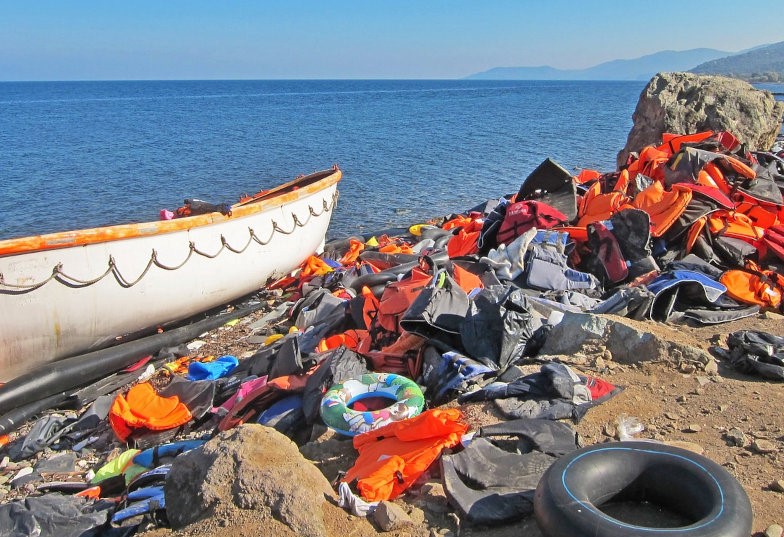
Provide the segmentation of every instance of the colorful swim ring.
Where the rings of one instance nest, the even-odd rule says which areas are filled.
[[[376,429],[393,422],[413,417],[421,413],[424,407],[424,397],[422,391],[414,381],[399,375],[388,373],[369,373],[333,386],[323,396],[320,408],[320,415],[327,426],[337,432],[348,436],[352,436]],[[358,401],[372,397],[389,399],[394,401],[390,406],[378,410],[366,411],[353,410],[350,406]]]

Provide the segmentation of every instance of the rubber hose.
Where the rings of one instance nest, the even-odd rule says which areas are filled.
[[[189,325],[108,348],[80,355],[43,365],[6,383],[0,390],[0,412],[5,413],[36,401],[89,384],[134,363],[144,356],[154,353],[164,347],[177,345],[195,338],[200,334],[218,327],[233,319],[245,316],[263,307],[264,302],[256,305],[237,309],[230,313],[207,318]]]
[[[17,429],[35,415],[39,413],[59,405],[68,399],[68,392],[63,392],[49,397],[20,406],[7,413],[0,417],[0,436],[7,434]]]

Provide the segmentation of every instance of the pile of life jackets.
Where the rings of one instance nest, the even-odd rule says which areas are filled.
[[[118,439],[141,449],[173,440],[178,433],[212,433],[252,421],[270,426],[300,443],[308,440],[311,426],[319,422],[321,397],[332,386],[371,372],[402,374],[422,386],[429,411],[353,437],[360,458],[343,480],[369,501],[394,498],[406,490],[449,449],[457,449],[468,429],[460,410],[436,408],[451,401],[492,400],[503,416],[517,420],[579,418],[619,390],[598,378],[582,376],[561,365],[543,366],[541,373],[511,379],[512,366],[538,353],[562,312],[612,313],[642,320],[719,323],[782,308],[784,284],[784,154],[747,150],[728,132],[704,132],[690,135],[665,134],[661,144],[644,148],[615,173],[584,169],[575,176],[548,158],[525,179],[517,193],[491,200],[465,212],[369,237],[357,236],[327,242],[323,254],[306,259],[298,272],[269,287],[282,290],[287,301],[263,317],[270,335],[252,356],[241,360],[226,355],[216,360],[162,359],[159,376],[118,393],[115,384],[96,395],[114,394],[101,416],[106,418]],[[115,465],[126,481],[135,451]],[[500,455],[481,442],[474,447],[497,459]],[[471,505],[476,492],[454,493]],[[160,510],[158,500],[138,509]],[[460,458],[453,460],[455,477],[460,475]],[[129,378],[122,376],[116,386],[126,386]],[[372,411],[372,399],[360,402]],[[494,494],[496,484],[488,484],[488,494]]]

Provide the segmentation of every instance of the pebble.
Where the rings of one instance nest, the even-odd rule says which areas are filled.
[[[783,529],[781,525],[773,523],[765,530],[764,535],[766,537],[781,537],[784,532],[784,527]]]
[[[697,376],[696,379],[698,383],[701,387],[706,385],[710,383],[712,381],[707,377],[701,376]]]
[[[683,403],[687,402],[687,397],[684,395],[682,395],[676,398],[676,402]]]
[[[679,369],[682,373],[689,374],[693,373],[696,371],[696,367],[692,364],[688,362],[681,362]]]
[[[714,375],[718,374],[718,367],[717,362],[713,359],[711,359],[703,368],[705,372],[709,375]]]
[[[672,412],[665,412],[665,414],[664,414],[667,419],[672,420],[674,421],[679,419],[680,416]]]
[[[412,506],[410,511],[408,514],[412,521],[416,525],[420,525],[424,523],[425,519],[425,515],[424,511],[416,507]]]
[[[33,473],[33,471],[32,467],[27,466],[20,469],[16,475],[11,479],[11,481],[15,481],[21,478],[31,474]]]
[[[696,424],[689,424],[685,430],[685,432],[690,433],[695,433],[699,432],[703,429],[700,425]]]
[[[194,340],[187,345],[187,348],[192,351],[195,351],[206,345],[205,341],[200,340],[196,339],[198,340]]]
[[[762,439],[758,439],[753,442],[752,447],[755,451],[762,454],[773,453],[777,451],[776,446],[771,442],[767,440]]]
[[[747,441],[746,435],[738,428],[732,428],[725,434],[725,438],[729,441],[731,445],[740,447],[744,447],[746,445]]]
[[[386,501],[381,501],[372,514],[374,520],[383,531],[393,531],[408,526],[413,525],[413,521],[401,507],[394,503]]]
[[[0,469],[4,469],[9,465],[10,459],[8,456],[5,456],[0,462]]]
[[[779,479],[773,482],[772,482],[770,486],[771,490],[778,492],[784,493],[784,479]]]
[[[725,412],[729,407],[729,405],[725,404],[722,404],[718,405],[718,410],[721,412]]]

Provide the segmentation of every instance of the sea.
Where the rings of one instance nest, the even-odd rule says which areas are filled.
[[[157,219],[161,209],[175,210],[188,197],[216,203],[235,203],[240,195],[275,186],[296,176],[339,165],[345,175],[339,186],[340,199],[327,236],[331,238],[365,234],[466,210],[485,201],[516,191],[527,175],[548,156],[575,173],[584,167],[611,172],[632,126],[632,114],[645,82],[417,80],[305,80],[297,81],[122,81],[100,82],[0,82],[0,239],[59,231]],[[784,85],[766,85],[782,99]]]

